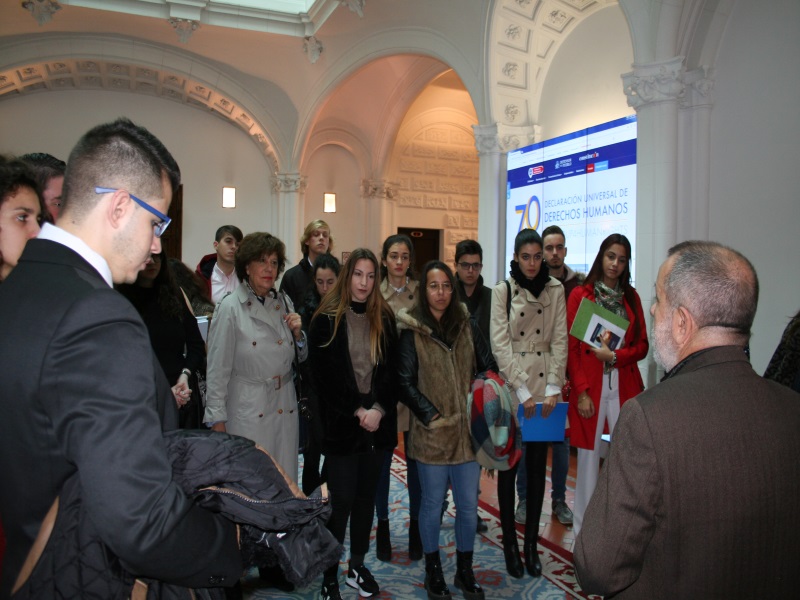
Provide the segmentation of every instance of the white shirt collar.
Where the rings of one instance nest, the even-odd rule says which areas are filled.
[[[80,238],[56,226],[49,223],[44,223],[37,238],[52,241],[68,247],[77,253],[93,267],[94,267],[110,287],[113,287],[113,282],[111,270],[106,260],[98,253],[91,248]]]

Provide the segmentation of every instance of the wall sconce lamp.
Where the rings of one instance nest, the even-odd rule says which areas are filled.
[[[325,213],[336,213],[336,193],[324,193],[323,198],[324,196],[323,211]]]
[[[223,208],[236,208],[236,187],[223,187],[222,202]]]

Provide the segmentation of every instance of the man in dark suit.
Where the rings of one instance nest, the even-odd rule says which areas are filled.
[[[668,371],[660,384],[624,404],[615,430],[610,451],[575,544],[574,557],[579,582],[586,592],[621,598],[671,599],[678,598],[788,598],[797,595],[795,571],[800,549],[800,501],[797,488],[800,475],[800,395],[755,374],[745,353],[758,300],[758,280],[752,264],[738,252],[713,242],[685,242],[673,247],[658,274],[653,307],[655,359]]]
[[[173,189],[180,183],[179,167],[161,142],[146,130],[122,119],[95,128],[82,137],[69,157],[59,227],[48,225],[25,249],[13,274],[0,286],[0,414],[0,512],[8,541],[0,592],[2,599],[29,575],[25,559],[35,556],[34,540],[44,534],[43,522],[67,483],[79,478],[80,500],[96,534],[129,574],[189,587],[233,585],[243,570],[235,526],[224,518],[194,506],[174,482],[161,433],[177,426],[177,412],[170,388],[152,352],[147,330],[132,305],[112,288],[112,283],[133,282],[151,253],[159,253]],[[53,577],[53,590],[83,590],[81,581],[58,581],[63,572],[34,573],[33,577]],[[99,578],[108,565],[83,565]]]

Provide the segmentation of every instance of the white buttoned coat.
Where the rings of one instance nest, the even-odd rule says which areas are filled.
[[[266,450],[293,480],[297,481],[299,430],[296,395],[292,377],[292,364],[294,357],[294,336],[283,319],[286,312],[282,297],[274,298],[268,295],[263,306],[243,283],[237,289],[218,304],[211,322],[208,343],[207,391],[204,423],[225,422],[227,432],[251,439]],[[309,348],[298,348],[300,361],[305,360]],[[284,297],[290,313],[294,311],[290,298]]]
[[[511,293],[510,317],[507,317],[507,295],[508,287],[503,280],[493,288],[490,325],[491,347],[499,369],[515,391],[525,383],[536,401],[541,402],[544,398],[547,383],[562,387],[564,383],[567,357],[566,305],[563,285],[551,276],[537,299],[528,291],[520,287],[511,277],[508,281]]]

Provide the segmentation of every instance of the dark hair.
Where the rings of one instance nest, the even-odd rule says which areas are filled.
[[[420,322],[427,326],[448,344],[452,343],[464,321],[469,318],[469,314],[462,308],[454,274],[450,268],[444,262],[437,260],[430,260],[423,267],[420,279],[420,291],[417,304],[410,311],[412,316]],[[427,277],[430,271],[438,269],[445,273],[452,287],[451,301],[439,321],[431,313],[427,297]]]
[[[632,251],[629,239],[624,234],[614,233],[605,238],[602,243],[590,270],[585,280],[584,285],[593,286],[595,282],[603,279],[603,258],[606,251],[614,244],[618,244],[623,246],[627,254],[627,259],[625,268],[618,278],[619,284],[623,291],[624,296],[632,310],[636,303],[636,291],[630,284],[631,275],[630,268],[631,255]],[[638,336],[639,329],[642,325],[636,321],[634,332]]]
[[[265,256],[270,256],[277,253],[278,265],[278,274],[282,273],[284,269],[286,260],[285,251],[285,245],[280,239],[266,232],[255,232],[249,234],[243,238],[235,254],[235,268],[237,276],[241,281],[245,281],[247,277],[246,269],[249,264]]]
[[[175,160],[160,140],[143,127],[136,125],[128,119],[120,118],[113,122],[97,126],[85,134],[78,142],[70,154],[64,180],[62,204],[63,211],[70,214],[73,219],[80,219],[96,205],[100,197],[95,191],[96,186],[127,190],[145,200],[149,197],[161,198],[163,191],[163,177],[167,178],[174,192],[180,184],[180,170]]]
[[[475,254],[479,255],[481,262],[483,259],[483,254],[481,245],[476,240],[466,239],[468,240],[463,240],[456,245],[455,250],[455,262],[457,263],[462,256]]]
[[[199,316],[213,312],[214,305],[207,293],[207,286],[202,278],[181,261],[175,258],[169,258],[168,264],[172,277],[176,284],[186,295],[196,315]]]
[[[409,250],[410,261],[406,274],[411,280],[416,279],[414,272],[415,256],[414,246],[409,236],[402,234],[395,234],[386,238],[383,244],[381,253],[380,276],[381,281],[388,276],[388,269],[383,265],[383,261],[386,261],[390,247],[395,244],[405,244]]]
[[[40,187],[36,179],[34,172],[28,163],[16,158],[7,158],[0,156],[0,206],[11,196],[16,194],[21,187],[27,187],[34,191],[39,199],[40,209],[43,213],[45,209]]]
[[[542,239],[536,230],[532,229],[522,229],[516,236],[514,242],[514,255],[518,254],[522,246],[533,243],[538,245],[543,249],[543,244]]]
[[[739,252],[716,242],[706,241],[686,241],[671,247],[667,254],[674,259],[671,269],[665,278],[664,289],[666,299],[671,307],[685,306],[701,327],[723,327],[745,336],[745,342],[749,338],[758,303],[759,287],[757,275],[752,263]]]
[[[377,275],[379,264],[373,252],[365,248],[358,248],[353,250],[337,278],[336,284],[323,298],[312,319],[320,318],[321,314],[334,317],[333,336],[326,342],[325,346],[329,345],[333,340],[346,311],[349,310],[352,298],[351,283],[357,262],[363,259],[368,260],[373,263]],[[370,331],[370,355],[374,365],[385,358],[386,351],[385,345],[384,318],[394,324],[394,313],[380,292],[379,283],[376,277],[372,291],[366,302],[366,314],[368,318]]]
[[[173,277],[167,262],[167,257],[163,249],[160,253],[151,255],[152,259],[160,261],[160,269],[153,282],[153,287],[156,291],[159,311],[164,317],[175,318],[179,320],[183,319],[183,309],[184,303],[182,294]],[[133,289],[145,286],[140,285],[143,271],[138,274],[136,282],[132,284],[120,284],[116,286],[117,290],[131,301],[140,313],[144,307],[138,305],[137,298],[139,297]]]
[[[51,179],[61,176],[64,176],[66,168],[65,162],[47,153],[28,153],[19,158],[29,164],[41,189],[44,190]]]
[[[312,274],[316,276],[317,271],[321,269],[329,269],[333,271],[336,276],[338,276],[341,270],[341,265],[337,258],[329,254],[320,254],[314,261],[312,269]],[[315,285],[313,289],[316,289]]]
[[[551,225],[544,229],[541,235],[542,240],[548,236],[554,234],[561,235],[566,241],[565,235],[563,231],[559,226],[555,225]]]
[[[241,243],[243,238],[243,234],[241,230],[237,227],[233,225],[223,225],[216,230],[215,237],[215,241],[217,242],[221,241],[223,237],[227,234],[233,236],[237,243]]]

